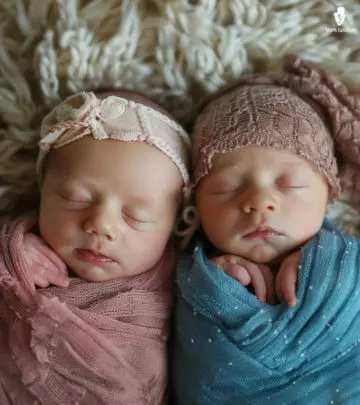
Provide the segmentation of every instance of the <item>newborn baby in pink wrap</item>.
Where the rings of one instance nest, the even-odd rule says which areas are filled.
[[[172,299],[172,277],[177,251],[170,237],[189,181],[188,166],[189,139],[186,133],[161,107],[142,96],[127,92],[93,94],[84,92],[70,97],[54,109],[42,123],[38,168],[41,196],[39,215],[24,217],[2,228],[0,239],[0,405],[7,405],[73,405],[164,404],[167,385],[167,367],[166,344]]]

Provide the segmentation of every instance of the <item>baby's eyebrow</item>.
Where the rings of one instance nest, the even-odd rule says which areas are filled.
[[[74,172],[65,167],[61,166],[63,167],[53,167],[51,170],[51,175],[55,177],[61,177],[75,179],[82,179],[86,182],[85,178],[77,173]]]
[[[132,202],[134,207],[142,209],[144,209],[148,208],[151,202],[151,200],[145,196],[133,194],[130,194],[129,197],[129,201],[131,201]]]
[[[81,184],[82,187],[89,188],[93,188],[97,186],[84,177],[79,174],[64,170],[53,172],[52,175],[55,179],[57,183],[63,184],[68,183],[74,183]]]
[[[315,173],[319,172],[318,171],[317,167],[309,161],[307,165],[305,162],[289,162],[285,163],[284,168],[290,167],[295,169],[298,168],[306,170],[309,170]]]
[[[96,190],[100,193],[104,191],[97,187],[97,184],[93,183],[80,174],[65,169],[55,173],[55,177],[62,183],[64,183],[67,181],[81,183],[86,187]],[[129,202],[130,200],[132,205],[137,208],[144,209],[148,208],[150,204],[151,200],[147,196],[137,193],[132,193],[128,195]],[[118,190],[113,191],[114,194],[117,194],[116,191],[120,191],[120,186]]]
[[[247,168],[237,162],[230,162],[224,164],[217,168],[213,175],[214,179],[222,176],[227,175],[231,172],[233,174],[237,177],[241,176]],[[313,168],[309,161],[309,165],[306,165],[305,162],[300,162],[284,161],[286,162],[281,162],[277,164],[278,166],[278,170],[284,170],[299,169],[310,170],[315,172],[318,170],[315,168]]]
[[[221,166],[215,169],[217,170],[213,173],[216,175],[222,174],[225,172],[230,172],[230,171],[235,169],[238,172],[243,171],[243,168],[239,166],[238,162],[231,162],[233,163],[228,163],[223,165],[219,165]]]
[[[284,162],[285,167],[286,166],[297,167],[305,167],[305,164],[302,162]]]

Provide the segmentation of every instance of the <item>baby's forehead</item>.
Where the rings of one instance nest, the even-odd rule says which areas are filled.
[[[101,169],[108,168],[109,175],[118,176],[121,168],[121,175],[124,176],[128,175],[131,168],[135,169],[140,169],[145,166],[144,170],[152,172],[158,168],[169,167],[174,167],[174,170],[179,171],[171,159],[156,147],[145,142],[138,141],[130,142],[119,140],[107,139],[99,141],[89,136],[85,136],[81,138],[50,152],[48,158],[48,166],[55,171],[65,168],[81,168],[86,171],[101,172]]]

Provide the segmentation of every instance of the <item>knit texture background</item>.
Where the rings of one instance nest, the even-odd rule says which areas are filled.
[[[64,98],[77,91],[115,88],[130,89],[149,95],[173,113],[180,122],[190,128],[198,103],[221,86],[244,74],[280,70],[285,54],[294,53],[309,61],[332,71],[354,91],[360,91],[360,4],[354,0],[343,0],[340,5],[346,8],[345,22],[338,28],[333,15],[338,4],[328,0],[94,0],[1,0],[0,5],[0,185],[2,192],[0,199],[0,221],[37,206],[38,198],[35,169],[40,123],[45,114]],[[330,208],[330,214],[343,229],[355,233],[360,226],[360,215],[343,201]]]

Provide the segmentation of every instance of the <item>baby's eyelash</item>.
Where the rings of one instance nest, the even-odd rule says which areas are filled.
[[[89,205],[91,201],[88,199],[78,199],[72,198],[61,196],[62,199],[66,202],[72,204],[76,204],[81,205],[79,204],[86,205],[84,204]]]
[[[307,187],[306,185],[301,185],[303,186],[278,186],[279,189],[286,190],[298,190],[303,189]]]
[[[143,225],[148,224],[156,222],[155,221],[148,219],[141,218],[134,215],[130,215],[130,214],[123,213],[124,217],[125,217],[129,220],[137,223],[138,224]]]
[[[139,223],[144,223],[144,224],[148,222],[148,221],[134,217],[132,216],[126,215],[124,215],[128,218]]]
[[[285,188],[300,188],[304,187],[303,185],[299,186],[291,185],[278,185],[278,187]]]
[[[84,200],[78,199],[76,199],[63,197],[63,199],[70,202],[79,203],[87,203],[90,201],[83,199]]]

